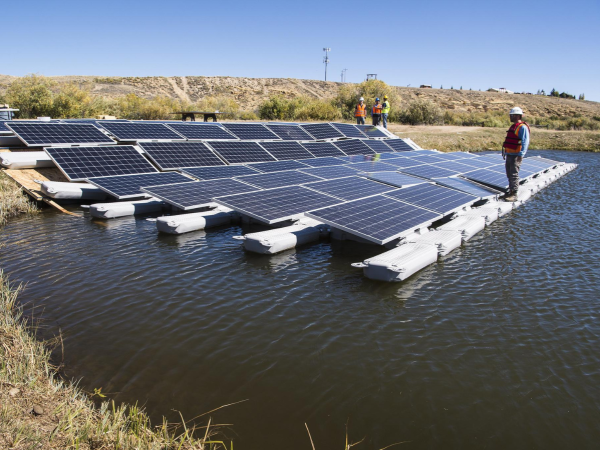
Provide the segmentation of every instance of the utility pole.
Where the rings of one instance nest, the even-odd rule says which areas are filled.
[[[346,81],[346,75],[347,69],[345,69],[347,68],[343,69],[341,75],[342,79],[342,83],[345,83]]]
[[[329,48],[323,48],[324,53],[325,51],[325,56],[323,59],[323,61],[325,65],[325,81],[327,81],[327,66],[329,62],[328,53],[332,50]]]

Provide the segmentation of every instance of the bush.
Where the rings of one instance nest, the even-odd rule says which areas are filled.
[[[25,76],[14,81],[10,84],[4,97],[4,101],[10,104],[12,107],[21,110],[16,114],[18,118],[35,118],[41,116],[51,116],[53,111],[53,94],[52,89],[56,83],[45,77],[34,74]]]
[[[272,96],[260,105],[258,110],[260,118],[264,120],[275,120],[292,121],[296,120],[305,121],[315,120],[328,121],[338,120],[342,118],[342,114],[337,106],[331,100],[321,100],[303,96],[290,99],[280,96]]]
[[[238,118],[242,120],[257,120],[260,118],[252,111],[246,111],[239,114]]]
[[[396,88],[393,87],[380,80],[368,80],[357,85],[351,84],[345,84],[340,87],[339,92],[334,100],[334,104],[340,108],[342,116],[345,120],[354,120],[354,111],[360,97],[364,97],[368,115],[370,113],[375,102],[375,98],[379,97],[382,103],[384,95],[388,95],[391,106],[390,114],[388,118],[389,122],[398,122],[401,109],[401,98]]]
[[[413,125],[436,125],[444,123],[444,115],[442,109],[434,103],[428,100],[418,100],[412,102],[404,109],[402,111],[400,115],[400,122]]]

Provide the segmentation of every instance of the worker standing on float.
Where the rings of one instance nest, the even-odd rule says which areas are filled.
[[[358,125],[365,125],[365,121],[367,113],[366,112],[366,106],[364,103],[364,98],[360,96],[359,103],[356,105],[355,110],[355,117]]]
[[[375,98],[375,103],[372,108],[372,122],[374,126],[378,126],[381,118],[382,106],[379,98]]]
[[[383,127],[387,129],[388,115],[389,115],[390,107],[390,103],[386,94],[383,99],[384,99],[382,106],[382,110],[381,115],[382,119]]]
[[[506,161],[505,163],[506,173],[509,184],[509,190],[505,198],[505,201],[513,202],[517,200],[517,196],[519,187],[519,172],[521,164],[529,146],[530,138],[530,128],[528,124],[522,120],[523,112],[520,107],[514,107],[510,112],[510,120],[512,124],[508,131],[502,147],[502,154]]]

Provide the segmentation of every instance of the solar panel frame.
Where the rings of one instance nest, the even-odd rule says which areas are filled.
[[[347,155],[364,155],[375,154],[375,152],[364,143],[363,140],[353,139],[347,139],[334,142],[334,145],[344,152]]]
[[[278,142],[261,142],[260,145],[272,155],[276,159],[280,161],[283,160],[293,160],[314,158],[314,155],[307,150],[299,143],[295,141],[280,141]]]
[[[137,145],[142,148],[147,156],[163,171],[180,169],[186,167],[211,166],[222,166],[226,165],[210,148],[203,143],[199,142],[141,142]]]
[[[141,191],[141,187],[149,185],[154,185],[173,184],[183,182],[191,181],[188,177],[176,172],[160,172],[156,173],[144,174],[125,175],[89,178],[87,181],[94,185],[110,195],[118,199],[136,198],[148,195]]]
[[[430,183],[427,183],[405,188],[385,194],[387,196],[418,207],[430,210],[445,216],[472,204],[480,199],[479,197],[455,190]]]
[[[249,175],[240,177],[235,177],[234,179],[256,187],[260,189],[271,189],[284,187],[304,184],[316,181],[321,181],[320,178],[312,175],[294,170],[289,171],[266,173],[253,175]]]
[[[116,142],[93,125],[85,124],[73,124],[30,122],[7,122],[4,123],[27,147],[42,146],[60,146],[72,144],[85,144],[89,145],[116,144]]]
[[[382,194],[398,189],[392,186],[380,183],[364,178],[356,176],[349,177],[339,178],[326,180],[305,184],[304,187],[338,198],[343,201],[350,201]]]
[[[317,140],[338,139],[345,136],[341,133],[329,123],[317,123],[315,124],[304,124],[300,125],[301,128],[315,139]]]
[[[332,123],[330,124],[346,137],[351,138],[357,138],[361,139],[368,138],[368,136],[360,130],[357,126],[353,124],[337,123]]]
[[[435,181],[436,183],[446,187],[464,192],[478,197],[481,199],[485,199],[497,197],[500,193],[499,191],[484,186],[464,178],[456,177],[448,177],[446,178],[437,178]]]
[[[86,146],[64,147],[43,147],[45,151],[69,181],[84,181],[92,177],[123,175],[147,173],[155,173],[159,171],[132,146],[126,145],[112,146]]]
[[[164,125],[189,140],[237,140],[237,137],[232,134],[223,127],[214,123],[209,123],[199,122],[195,123],[189,122],[180,122],[178,123],[169,123]]]
[[[180,170],[181,172],[203,181],[207,181],[211,180],[233,178],[237,176],[251,175],[260,173],[254,168],[244,165],[227,165],[225,166],[193,167],[189,168],[184,168]]]
[[[285,140],[301,141],[308,140],[313,140],[313,137],[303,130],[299,125],[295,124],[265,124],[266,127],[280,138],[280,139]]]
[[[120,142],[166,141],[185,141],[186,138],[167,126],[166,124],[160,123],[148,123],[130,122],[126,123],[118,122],[103,122],[99,125],[106,130],[116,138]]]
[[[350,176],[358,175],[361,173],[357,170],[348,165],[341,165],[339,166],[333,166],[319,167],[307,169],[300,169],[300,171],[311,175],[319,177],[323,179],[333,179],[342,178]]]
[[[263,124],[259,123],[223,123],[222,126],[235,136],[242,140],[249,141],[276,140],[280,140],[279,136],[278,136]]]
[[[218,155],[229,164],[261,162],[276,161],[274,157],[256,142],[252,141],[206,141],[205,143],[209,145],[217,155]]]
[[[343,156],[346,154],[330,142],[305,142],[300,144],[307,150],[315,157],[320,158],[320,157],[337,156]]]

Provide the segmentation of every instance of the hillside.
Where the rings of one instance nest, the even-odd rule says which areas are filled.
[[[194,103],[206,97],[230,97],[237,102],[242,110],[250,111],[255,110],[264,100],[276,94],[287,98],[306,96],[319,99],[330,99],[337,95],[340,83],[286,78],[250,78],[189,76],[185,77],[105,77],[83,76],[63,76],[61,77],[48,77],[60,84],[73,82],[90,89],[93,94],[107,98],[114,98],[132,93],[144,98],[150,98],[161,95]],[[396,87],[404,105],[418,99],[429,99],[444,109],[465,112],[507,111],[514,105],[520,105],[527,115],[541,118],[582,116],[587,117],[600,117],[600,103],[595,102],[527,95],[515,95],[467,90],[427,89]],[[0,93],[4,92],[9,84],[18,77],[0,75]]]

